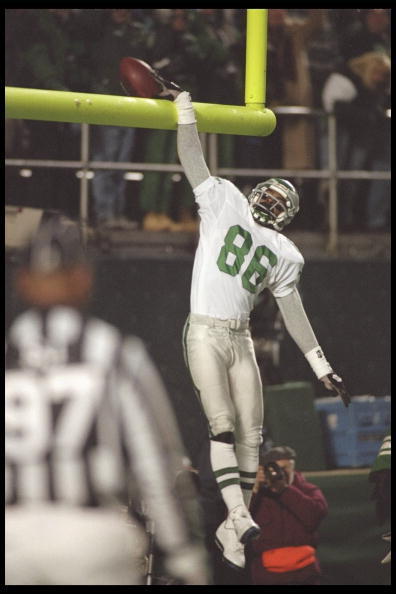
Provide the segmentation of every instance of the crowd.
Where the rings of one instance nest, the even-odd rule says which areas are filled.
[[[242,105],[244,101],[246,11],[234,9],[5,9],[5,83],[10,86],[117,95],[124,95],[117,76],[120,58],[130,55],[149,62],[164,76],[192,93],[195,101]],[[270,109],[286,105],[301,106],[336,112],[339,124],[338,169],[388,170],[390,166],[390,120],[385,115],[390,103],[390,9],[270,9],[268,15],[267,104]],[[132,219],[148,230],[194,230],[197,224],[193,198],[184,177],[160,172],[146,172],[138,184],[127,183],[123,171],[95,170],[91,185],[90,218],[94,226],[127,224]],[[225,167],[281,168],[299,170],[328,168],[325,120],[311,117],[278,115],[275,132],[266,138],[219,135],[219,165]],[[143,161],[149,163],[176,163],[176,136],[172,131],[137,129],[110,126],[93,126],[90,159],[100,161]],[[80,130],[78,125],[59,123],[15,120],[7,123],[6,155],[10,157],[79,160]],[[78,181],[72,169],[36,168],[28,182],[15,171],[7,174],[13,179],[7,202],[60,210],[73,217],[78,213]],[[368,181],[346,180],[339,185],[340,207],[339,225],[341,230],[387,230],[389,223],[390,183],[382,180]],[[296,227],[311,229],[326,228],[326,182],[294,177],[294,183],[307,197],[311,206],[295,222]],[[258,180],[243,178],[249,187]]]

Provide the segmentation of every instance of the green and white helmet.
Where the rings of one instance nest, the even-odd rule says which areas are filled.
[[[295,188],[289,181],[279,178],[272,178],[264,182],[258,184],[251,192],[248,197],[249,206],[255,221],[260,225],[273,227],[277,231],[281,231],[286,225],[290,223],[299,210],[299,196]]]

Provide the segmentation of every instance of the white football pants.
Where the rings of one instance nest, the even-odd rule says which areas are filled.
[[[248,323],[234,320],[221,320],[191,313],[184,328],[184,350],[187,364],[196,390],[208,421],[212,436],[225,432],[234,432],[236,442],[255,447],[260,444],[263,421],[263,401],[261,380]]]
[[[198,396],[208,421],[211,437],[227,432],[233,433],[236,446],[212,440],[210,451],[212,468],[226,504],[229,511],[241,504],[249,505],[252,490],[258,466],[258,454],[262,436],[263,414],[263,401],[261,380],[248,323],[235,320],[222,320],[191,313],[185,325],[183,338],[185,358]]]

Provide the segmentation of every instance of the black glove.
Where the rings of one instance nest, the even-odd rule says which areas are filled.
[[[158,70],[152,68],[152,73],[153,77],[157,83],[161,86],[161,90],[156,97],[166,99],[173,100],[179,93],[183,91],[181,87],[172,81],[167,80],[160,74]]]
[[[339,396],[341,397],[345,407],[348,407],[351,402],[351,398],[342,380],[336,373],[332,372],[323,378],[321,378],[325,384],[326,388],[332,391],[334,397]]]
[[[275,462],[269,462],[264,465],[264,470],[268,488],[275,493],[279,494],[287,487],[288,483],[288,477],[285,471]]]

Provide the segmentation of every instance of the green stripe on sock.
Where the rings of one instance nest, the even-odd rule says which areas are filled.
[[[230,473],[238,474],[239,476],[239,472],[238,467],[226,467],[213,472],[216,478],[221,476],[225,474],[232,474]]]
[[[240,475],[241,477],[250,478],[256,478],[256,472],[246,472],[242,470],[240,470]]]
[[[248,483],[240,482],[240,485],[242,489],[250,491],[253,487],[254,486],[253,483]]]
[[[233,478],[227,480],[218,482],[218,485],[220,489],[222,489],[230,485],[237,484],[235,485],[240,485],[240,481],[239,478]]]

